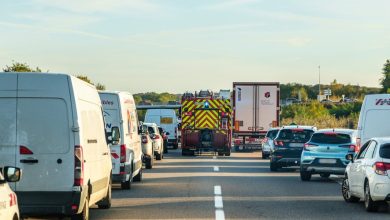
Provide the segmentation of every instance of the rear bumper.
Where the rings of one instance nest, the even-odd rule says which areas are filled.
[[[374,201],[386,201],[390,202],[390,178],[387,176],[381,176],[377,175],[375,178],[370,180],[370,190],[371,196]]]
[[[168,139],[168,146],[174,146],[178,145],[178,139]]]
[[[112,174],[112,182],[115,183],[119,183],[127,181],[130,179],[130,176],[132,172],[132,169],[131,164],[121,164],[120,169],[120,173]]]
[[[313,174],[323,174],[321,173],[332,174],[342,175],[346,172],[345,171],[347,165],[343,163],[340,159],[333,158],[329,158],[330,159],[335,159],[337,163],[331,164],[327,164],[321,163],[318,161],[322,158],[316,158],[310,163],[305,163],[305,160],[302,160],[301,165],[301,170],[310,172]],[[328,159],[328,158],[324,158],[324,159]]]
[[[272,157],[270,161],[278,164],[278,166],[283,167],[300,166],[300,158],[285,158],[277,159],[279,158]]]
[[[81,212],[86,198],[88,193],[88,189],[85,185],[80,191],[58,192],[16,192],[18,199],[19,204],[20,212],[22,216],[27,216],[60,215],[69,216]],[[77,205],[79,210],[72,210],[72,205]]]

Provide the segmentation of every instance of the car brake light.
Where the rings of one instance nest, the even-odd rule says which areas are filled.
[[[282,146],[285,144],[281,141],[274,140],[274,145],[277,146]]]
[[[160,136],[158,135],[156,135],[152,138],[155,139],[160,139]]]
[[[304,145],[304,149],[308,151],[310,151],[310,148],[313,147],[317,147],[318,145],[306,143]]]
[[[20,154],[23,155],[32,155],[33,153],[30,149],[25,146],[20,146]]]
[[[339,147],[345,148],[349,148],[349,151],[352,152],[357,153],[358,152],[357,149],[358,149],[356,145],[342,145]]]
[[[324,135],[329,136],[336,136],[337,134],[338,133],[330,132],[325,132]]]
[[[124,144],[123,143],[120,147],[120,163],[125,163],[127,159],[126,156],[127,156],[126,149],[126,145]]]
[[[74,158],[75,162],[74,167],[74,186],[81,186],[83,185],[84,171],[84,166],[83,151],[82,147],[78,145],[76,145],[74,151]]]
[[[388,175],[387,172],[389,169],[390,171],[390,163],[378,162],[376,162],[373,167],[374,167],[375,173],[379,175]]]
[[[17,205],[17,199],[16,194],[12,193],[10,195],[9,193],[10,201],[10,205],[9,206],[11,207]]]

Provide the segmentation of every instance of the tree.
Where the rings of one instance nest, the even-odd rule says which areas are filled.
[[[13,61],[13,62],[11,66],[7,66],[4,68],[3,69],[4,72],[42,72],[42,70],[38,67],[34,68],[36,69],[31,68],[28,64],[24,63],[18,62]]]
[[[97,90],[104,90],[106,89],[105,85],[104,85],[100,83],[98,83],[95,85],[89,77],[85,75],[76,75],[76,77],[86,82],[95,86]]]
[[[390,93],[390,60],[386,60],[386,62],[382,70],[383,77],[381,78],[380,83],[382,86],[382,92],[386,93]]]

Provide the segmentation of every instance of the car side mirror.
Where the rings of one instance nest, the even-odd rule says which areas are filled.
[[[18,182],[21,178],[21,169],[16,167],[11,167],[7,166],[6,168],[5,166],[3,170],[4,176],[5,181],[10,182]]]
[[[346,156],[346,160],[353,162],[354,160],[354,155],[352,154],[347,154]]]

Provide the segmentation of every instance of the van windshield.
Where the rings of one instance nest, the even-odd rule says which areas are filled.
[[[351,142],[351,137],[347,134],[334,133],[330,132],[332,133],[319,133],[313,134],[312,139],[311,137],[311,142],[317,143],[330,144],[347,144]]]
[[[386,159],[390,159],[390,144],[386,144],[382,145],[379,152],[380,156],[381,157]]]
[[[277,138],[277,139],[292,142],[304,143],[307,142],[311,137],[311,136],[314,132],[313,130],[299,129],[285,129],[281,130]]]

